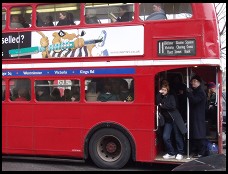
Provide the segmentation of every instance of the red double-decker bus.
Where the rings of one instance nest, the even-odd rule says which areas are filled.
[[[153,17],[154,4],[150,3],[2,3],[2,154],[36,157],[50,157],[86,159],[91,158],[98,167],[105,168],[120,168],[124,166],[131,160],[138,162],[161,163],[185,163],[193,159],[190,149],[191,138],[187,132],[185,142],[186,153],[182,160],[170,159],[162,159],[165,151],[161,133],[162,128],[158,125],[158,117],[155,97],[159,90],[161,81],[166,78],[172,86],[176,85],[174,79],[178,79],[189,88],[189,79],[196,74],[202,78],[202,87],[206,90],[207,82],[214,82],[216,86],[217,117],[211,122],[206,119],[207,139],[218,145],[218,153],[222,153],[222,73],[220,69],[220,50],[218,26],[214,5],[210,3],[167,3],[155,4],[163,9],[163,13],[158,17]],[[187,99],[186,104],[180,110],[186,107],[187,112],[182,114],[188,130],[194,125],[189,125],[189,104]]]

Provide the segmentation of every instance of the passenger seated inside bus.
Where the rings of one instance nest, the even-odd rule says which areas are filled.
[[[15,99],[15,101],[27,101],[28,99],[27,100],[28,94],[28,93],[27,89],[23,88],[20,88],[18,91],[18,98]]]
[[[70,14],[69,16],[68,12],[60,12],[59,15],[59,21],[57,25],[57,26],[72,25],[72,18],[71,20],[72,16],[70,18]]]
[[[73,98],[70,99],[73,101],[79,101],[80,99],[80,87],[78,86],[72,86],[71,89],[71,93]]]
[[[162,3],[154,3],[152,6],[153,10],[153,13],[149,15],[146,19],[147,20],[154,20],[167,19],[167,17],[164,10],[162,9],[161,4]]]
[[[36,88],[36,95],[37,93],[36,99],[39,101],[51,101],[50,91],[48,86],[39,86],[37,87]]]
[[[96,92],[96,82],[91,82],[88,84],[88,88],[86,92],[86,100],[89,101],[97,101],[97,100],[99,93]]]
[[[59,88],[54,88],[51,94],[52,101],[61,101],[61,94]]]
[[[46,16],[44,24],[44,26],[54,26],[53,21],[53,17],[49,15],[47,16]]]
[[[24,16],[22,15],[20,15],[19,18],[20,23],[22,24],[24,28],[29,28],[30,27],[28,23],[26,21]]]
[[[41,17],[40,16],[40,15],[37,11],[36,16],[36,26],[40,27],[44,26],[44,23]]]
[[[13,15],[9,16],[11,17],[11,22],[10,20],[11,24],[10,22],[10,28],[24,28],[22,24],[21,25],[19,15]]]
[[[94,9],[86,9],[86,13],[85,18],[86,16],[85,22],[88,24],[101,23],[97,16],[96,15],[96,10]]]
[[[74,17],[72,13],[68,12],[67,13],[67,19],[69,23],[69,25],[75,25],[74,21]]]
[[[129,11],[129,7],[127,6],[120,6],[118,12],[119,10],[119,16],[117,17],[115,17],[115,15],[111,13],[110,14],[112,22],[126,22],[131,21],[133,20],[132,16],[132,12]]]
[[[5,99],[5,90],[2,89],[2,101],[6,100]]]
[[[120,100],[126,102],[133,101],[133,97],[128,88],[128,83],[125,79],[121,79],[120,84],[120,91],[119,96]]]
[[[101,102],[112,101],[119,101],[119,97],[115,94],[111,93],[113,92],[112,89],[111,82],[109,81],[105,81],[104,87],[104,91],[100,94],[99,95],[97,99],[97,101],[103,101]]]
[[[64,95],[62,97],[62,101],[71,101],[71,96],[72,98],[71,91],[70,89],[65,89],[64,91]]]
[[[18,98],[18,90],[15,86],[10,93],[10,100],[13,101],[17,98]]]

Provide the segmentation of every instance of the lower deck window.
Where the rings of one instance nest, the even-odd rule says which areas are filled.
[[[132,102],[134,99],[134,91],[133,78],[118,78],[114,77],[116,78],[96,78],[86,79],[85,84],[85,97],[86,101],[99,101],[104,102],[111,101],[115,101]]]

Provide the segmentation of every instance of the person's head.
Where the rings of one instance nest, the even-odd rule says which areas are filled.
[[[27,96],[27,90],[24,88],[20,88],[18,91],[18,96],[24,98],[28,97]]]
[[[127,12],[128,12],[128,6],[120,6],[119,8],[119,12],[120,16],[121,16]]]
[[[20,22],[20,18],[19,15],[11,15],[11,22],[15,23],[19,23]]]
[[[153,3],[152,7],[154,12],[158,12],[162,10],[161,5],[161,3]]]
[[[41,87],[37,87],[37,95],[39,96],[43,95],[44,91],[45,90]]]
[[[215,92],[216,90],[216,86],[214,82],[209,82],[207,85],[209,92]]]
[[[53,96],[61,96],[59,88],[54,88],[51,94]]]
[[[51,16],[46,16],[45,20],[46,20],[47,23],[53,22],[53,17]]]
[[[59,19],[62,20],[63,20],[67,18],[67,12],[60,12],[59,15]]]
[[[88,18],[96,16],[96,10],[94,9],[87,9],[86,12],[86,17],[88,17]]]
[[[121,92],[123,90],[128,90],[128,82],[126,80],[122,79],[120,82],[120,88]]]
[[[104,85],[104,92],[111,92],[112,90],[112,86],[110,81],[106,81]]]
[[[169,85],[165,84],[167,85],[162,85],[160,90],[158,91],[163,95],[167,95],[168,94],[170,89]]]
[[[190,81],[191,84],[193,88],[196,88],[201,85],[202,80],[200,76],[196,75],[192,77]]]

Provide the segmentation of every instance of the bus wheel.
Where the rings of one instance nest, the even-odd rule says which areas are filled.
[[[117,169],[121,168],[129,161],[131,150],[129,141],[127,137],[121,132],[115,129],[110,128],[106,128],[96,131],[90,140],[89,147],[89,152],[92,160],[98,167],[102,168],[113,169]]]

